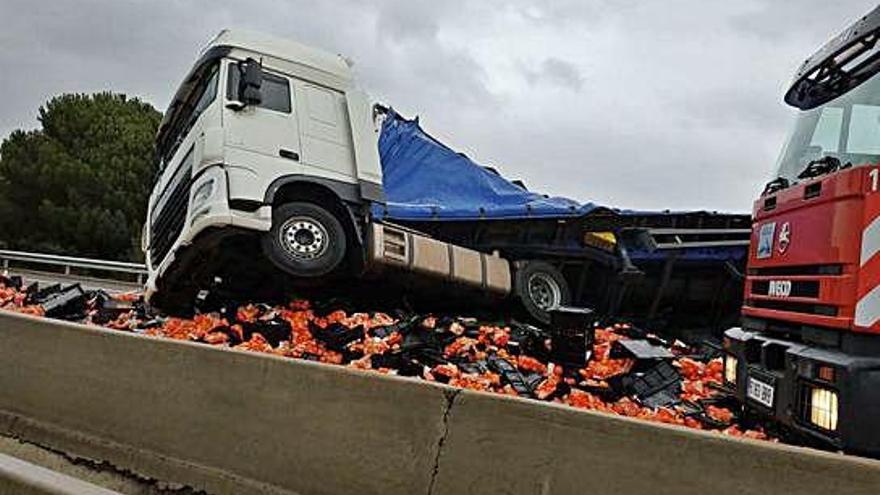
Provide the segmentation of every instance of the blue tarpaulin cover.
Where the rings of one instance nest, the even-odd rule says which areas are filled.
[[[621,215],[667,215],[669,211],[641,211],[612,209],[589,202],[583,203],[560,197],[552,197],[529,191],[439,142],[421,128],[417,119],[406,119],[390,109],[383,123],[378,144],[386,199],[386,205],[373,204],[373,216],[379,219],[407,221],[455,221],[485,219],[509,219],[577,217],[601,210],[614,212]],[[712,261],[744,258],[746,247],[727,247],[679,250],[682,259]],[[651,260],[665,258],[670,253],[663,251],[647,252],[635,251],[630,253],[633,259]]]
[[[579,216],[595,211],[599,206],[592,203],[581,203],[567,198],[551,197],[529,191],[439,142],[423,130],[416,119],[408,120],[389,110],[383,124],[378,144],[383,174],[383,184],[387,202],[384,208],[379,205],[374,209],[374,215],[380,218],[403,220],[444,220],[513,219],[570,216]]]

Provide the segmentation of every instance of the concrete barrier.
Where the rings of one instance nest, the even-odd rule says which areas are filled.
[[[0,494],[31,495],[121,495],[117,492],[109,490],[6,455],[0,453]]]
[[[92,459],[103,460],[141,475],[217,493],[386,494],[500,494],[637,493],[714,494],[737,493],[877,493],[880,486],[880,462],[665,426],[525,400],[456,390],[445,386],[306,362],[158,339],[0,312],[0,432]]]
[[[494,397],[465,391],[458,395],[448,415],[448,430],[439,462],[434,494],[573,494],[577,493],[706,495],[729,494],[880,494],[880,462],[872,460],[771,443],[732,438],[713,433],[578,410],[554,404],[535,407],[530,403],[506,397]]]
[[[6,434],[87,458],[106,461],[150,478],[181,483],[213,493],[288,493],[321,494],[360,493],[409,494],[422,492],[430,479],[442,430],[442,413],[447,404],[446,389],[401,379],[384,380],[372,375],[342,368],[167,340],[0,312],[0,411],[4,411]]]

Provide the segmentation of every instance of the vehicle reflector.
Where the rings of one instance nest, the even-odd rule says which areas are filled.
[[[817,378],[829,382],[833,383],[835,380],[835,370],[832,366],[823,365],[818,367]]]

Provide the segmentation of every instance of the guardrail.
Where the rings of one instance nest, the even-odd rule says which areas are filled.
[[[85,258],[7,250],[0,250],[0,265],[4,271],[9,269],[12,262],[20,262],[32,265],[38,265],[52,267],[59,269],[66,275],[71,275],[71,269],[92,270],[115,274],[133,275],[137,276],[137,283],[142,284],[147,273],[145,264]]]

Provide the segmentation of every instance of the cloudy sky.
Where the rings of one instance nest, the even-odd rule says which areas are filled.
[[[0,95],[0,138],[17,128],[34,128],[38,106],[58,93],[110,90],[139,96],[162,111],[201,47],[223,27],[241,27],[289,37],[353,58],[361,84],[378,100],[392,105],[405,115],[419,114],[427,131],[482,163],[496,166],[506,177],[523,179],[530,189],[622,207],[649,208],[696,208],[745,211],[768,178],[792,114],[780,98],[799,63],[828,39],[875,5],[870,0],[648,0],[470,1],[404,0],[262,1],[1,0],[0,13],[4,26],[0,33]]]

